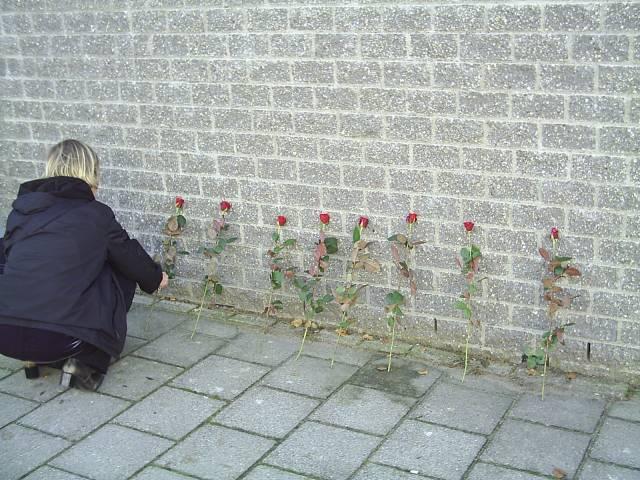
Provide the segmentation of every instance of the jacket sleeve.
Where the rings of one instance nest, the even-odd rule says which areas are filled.
[[[128,278],[137,282],[141,289],[147,293],[152,293],[158,289],[162,279],[162,269],[146,252],[137,240],[131,239],[113,215],[109,229],[109,233],[107,259],[110,264]]]

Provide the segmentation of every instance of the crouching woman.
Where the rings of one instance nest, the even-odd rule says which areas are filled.
[[[112,357],[118,357],[123,348],[127,330],[126,315],[132,303],[137,283],[143,291],[150,293],[168,285],[168,277],[149,256],[138,242],[130,237],[117,221],[112,210],[94,197],[98,188],[99,166],[98,157],[90,147],[76,140],[66,140],[51,148],[47,160],[45,178],[30,181],[21,185],[8,218],[4,237],[0,244],[0,323],[0,354],[25,361],[26,378],[37,378],[40,364],[62,364],[61,385],[96,391],[101,383]]]

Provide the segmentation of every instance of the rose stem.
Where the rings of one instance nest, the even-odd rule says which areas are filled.
[[[190,338],[193,339],[194,336],[196,332],[198,324],[202,311],[204,303],[208,289],[209,282],[209,278],[208,277],[205,286],[204,292],[196,320],[193,331]]]
[[[340,333],[338,332],[337,331],[336,340],[332,356],[330,368],[334,368],[333,367],[335,361],[335,357],[337,350],[339,342],[340,337]],[[340,324],[342,324],[343,323],[346,316],[346,312],[343,312]],[[341,328],[340,325],[339,328]]]
[[[303,338],[301,343],[300,348],[296,357],[296,360],[299,360],[298,359],[301,354],[303,350],[303,348],[308,331],[308,328],[310,328],[306,326],[304,331]]]
[[[543,369],[543,377],[541,391],[541,400],[544,401],[544,396],[547,366],[549,356],[548,352],[549,346],[549,342],[551,337],[552,321],[552,317],[549,313],[549,334],[545,342],[545,351]],[[552,238],[552,248],[553,258],[557,257],[557,239]]]
[[[468,351],[469,341],[470,331],[470,327],[469,322],[467,325],[465,351],[465,361],[463,374],[462,378],[461,383],[463,383],[466,375],[468,364]]]
[[[388,363],[387,372],[390,372],[392,355],[395,337],[395,333],[396,319],[395,314],[393,318],[394,319],[393,323],[392,332],[392,337],[389,354],[389,358]]]

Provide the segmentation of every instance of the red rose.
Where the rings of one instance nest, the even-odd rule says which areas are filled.
[[[224,213],[228,212],[232,207],[232,205],[230,202],[222,200],[220,204],[220,210]]]
[[[185,202],[185,201],[181,196],[177,196],[175,200],[175,204],[176,208],[182,208]]]
[[[281,215],[277,217],[277,224],[281,227],[283,227],[286,223],[287,222],[287,218],[285,216]]]
[[[406,218],[406,222],[410,224],[413,224],[417,222],[418,215],[414,212],[409,212],[409,213]]]
[[[467,232],[471,232],[472,231],[474,227],[474,223],[470,221],[467,221],[463,223],[464,227]]]
[[[359,219],[359,226],[362,228],[367,228],[369,221],[368,217],[362,216]]]
[[[329,213],[325,212],[321,212],[319,216],[321,223],[325,225],[328,225],[330,221],[330,217]]]
[[[551,233],[550,235],[552,240],[558,240],[559,238],[559,232],[558,228],[554,227],[551,229]]]

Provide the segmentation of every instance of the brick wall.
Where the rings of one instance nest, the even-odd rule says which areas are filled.
[[[2,0],[0,51],[1,138],[0,217],[5,218],[19,183],[42,173],[44,149],[65,137],[77,137],[96,147],[103,161],[100,198],[112,206],[123,224],[152,250],[158,250],[158,233],[177,193],[186,197],[190,223],[186,246],[194,252],[221,197],[235,203],[230,220],[242,240],[225,255],[224,280],[228,288],[221,302],[260,311],[268,285],[265,252],[276,214],[289,216],[289,233],[302,241],[292,260],[301,268],[309,263],[308,247],[316,232],[319,209],[332,213],[331,229],[347,246],[351,228],[360,213],[371,216],[371,237],[382,241],[373,249],[389,257],[385,236],[403,227],[403,217],[410,208],[420,213],[418,233],[429,242],[416,256],[420,291],[402,330],[403,338],[456,347],[463,343],[464,320],[451,306],[461,287],[453,258],[463,240],[462,220],[475,219],[487,277],[478,309],[484,327],[473,339],[475,348],[514,358],[542,331],[545,323],[540,284],[542,265],[537,253],[552,225],[561,228],[563,252],[574,254],[585,274],[575,288],[580,295],[569,318],[576,323],[561,359],[585,364],[588,343],[592,364],[615,372],[640,372],[640,187],[640,2],[439,1],[435,2],[320,0]],[[384,332],[381,307],[384,294],[397,280],[387,264],[381,274],[367,277],[370,286],[365,303],[357,308],[361,328]],[[182,298],[199,298],[204,267],[198,255],[182,258],[174,291]],[[339,276],[344,263],[335,261],[331,278]]]

